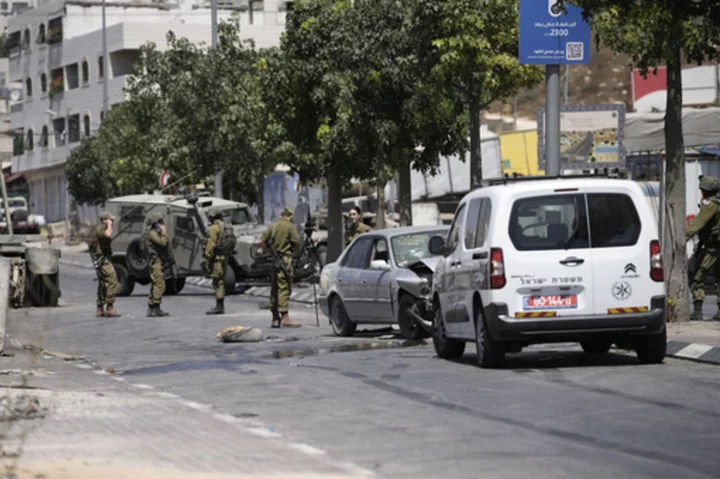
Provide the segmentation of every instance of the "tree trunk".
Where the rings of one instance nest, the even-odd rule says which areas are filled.
[[[377,176],[377,195],[378,205],[376,215],[375,229],[385,229],[386,227],[385,189],[386,181],[384,164],[382,156],[382,148],[378,147],[377,169],[378,167]]]
[[[678,47],[667,60],[667,97],[665,123],[666,165],[665,190],[666,206],[666,232],[667,244],[663,245],[663,259],[669,309],[668,322],[686,321],[689,317],[689,291],[687,278],[686,242],[685,238],[686,220],[686,187],[684,146],[682,122],[682,96],[681,53]]]
[[[482,156],[480,130],[481,126],[480,117],[481,112],[479,96],[473,94],[470,104],[470,186],[471,190],[480,187],[483,178],[482,171]]]
[[[330,171],[327,178],[328,202],[328,214],[327,223],[328,227],[327,250],[327,262],[333,262],[339,257],[344,248],[344,228],[342,212],[342,181],[338,173],[334,171]]]
[[[264,186],[265,176],[261,174],[258,178],[257,193],[257,204],[258,218],[260,222],[264,223],[265,219],[264,214]]]
[[[412,213],[411,177],[411,166],[409,161],[398,168],[398,195],[399,199],[398,203],[399,211],[399,220],[400,226],[412,226],[413,222]]]

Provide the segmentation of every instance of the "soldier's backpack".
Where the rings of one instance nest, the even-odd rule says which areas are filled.
[[[152,229],[150,225],[144,225],[143,230],[139,239],[139,248],[138,250],[142,258],[146,258],[149,257],[149,234]]]
[[[216,250],[218,254],[225,255],[232,255],[235,251],[237,240],[232,225],[227,224],[223,223],[221,232],[216,246]]]

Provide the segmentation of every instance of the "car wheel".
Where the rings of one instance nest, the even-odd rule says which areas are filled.
[[[451,338],[448,338],[440,307],[436,306],[434,310],[433,321],[434,325],[433,330],[434,331],[433,340],[434,348],[439,358],[448,359],[458,358],[462,356],[465,350],[465,342],[456,340]]]
[[[118,291],[118,296],[127,296],[131,295],[134,289],[135,282],[133,277],[129,274],[128,270],[123,264],[117,263],[113,263],[118,281],[119,286]]]
[[[237,294],[236,283],[236,279],[235,272],[229,264],[226,270],[224,281],[225,283],[225,288],[226,294],[231,295]]]
[[[475,320],[477,360],[479,366],[485,368],[493,368],[501,366],[505,358],[505,346],[503,342],[493,339],[486,327],[482,308],[477,308]]]
[[[424,311],[420,310],[418,305],[419,303],[416,298],[409,294],[404,294],[400,299],[398,307],[398,324],[402,334],[406,338],[412,340],[418,340],[429,336],[424,329],[417,323],[409,312],[409,310],[413,310],[417,315],[422,315]]]
[[[584,352],[588,354],[599,355],[608,353],[612,345],[612,342],[607,340],[587,340],[580,342],[582,348]]]
[[[337,296],[334,296],[331,302],[330,311],[330,321],[333,331],[336,336],[348,337],[354,335],[357,325],[351,321],[345,309],[341,299]]]
[[[665,328],[661,333],[643,336],[638,338],[637,339],[636,353],[641,363],[646,364],[654,364],[661,363],[664,359],[666,355],[667,343],[667,332]]]
[[[184,277],[180,278],[170,279],[166,280],[166,289],[165,294],[169,296],[177,294],[181,292],[184,287],[186,279]]]

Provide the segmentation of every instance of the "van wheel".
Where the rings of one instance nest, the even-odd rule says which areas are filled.
[[[608,353],[612,345],[612,342],[607,340],[588,340],[586,341],[581,341],[580,343],[582,348],[584,352],[588,354],[599,355]]]
[[[655,364],[660,363],[665,359],[667,344],[667,332],[665,328],[661,333],[643,336],[637,339],[636,353],[641,363],[646,364]]]
[[[123,265],[117,262],[113,263],[113,267],[114,266],[119,285],[117,296],[127,296],[131,295],[134,289],[135,284],[135,280],[129,273],[127,268]]]
[[[409,310],[414,310],[415,314],[423,315],[425,308],[417,305],[419,302],[411,294],[404,294],[400,299],[398,307],[398,324],[402,334],[406,338],[412,340],[416,340],[424,338],[428,336],[426,332],[413,318],[410,314]]]
[[[477,308],[475,320],[477,358],[478,366],[485,368],[495,368],[501,366],[505,358],[505,346],[502,341],[498,341],[492,338],[487,329],[484,320],[482,308]]]
[[[236,276],[232,266],[228,265],[226,271],[224,280],[225,284],[225,290],[226,294],[231,295],[237,294],[236,283]]]
[[[436,304],[434,311],[433,319],[434,327],[433,342],[436,353],[440,358],[447,359],[459,358],[464,354],[465,348],[465,342],[456,340],[448,337],[447,334],[440,307]]]
[[[334,296],[331,302],[330,309],[330,321],[333,331],[336,336],[341,336],[346,337],[353,336],[356,330],[357,324],[351,321],[345,309],[341,299],[337,296]]]

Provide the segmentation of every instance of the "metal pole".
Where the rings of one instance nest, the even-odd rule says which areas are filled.
[[[211,48],[213,49],[217,48],[217,0],[211,0]],[[216,174],[214,178],[214,195],[219,198],[223,198],[223,173],[219,163],[216,167]]]
[[[559,176],[561,167],[560,162],[560,65],[546,65],[546,107],[545,130],[545,174],[548,176]]]
[[[568,104],[569,84],[570,65],[569,64],[565,66],[564,93],[564,104],[566,105]]]
[[[66,244],[70,243],[70,222],[69,218],[70,214],[70,202],[67,178],[66,179],[65,186],[66,190],[65,197],[65,242]],[[67,163],[70,154],[69,143],[70,111],[68,107],[66,118],[66,134],[65,145],[66,155],[65,162]]]
[[[102,33],[103,65],[103,119],[107,117],[108,111],[109,96],[108,89],[108,81],[109,77],[108,64],[107,38],[106,19],[106,0],[102,0]]]
[[[3,176],[1,184],[2,186],[2,193],[3,207],[9,235],[13,236],[14,234],[9,207],[7,191],[5,182],[5,178],[4,173],[0,172]]]

